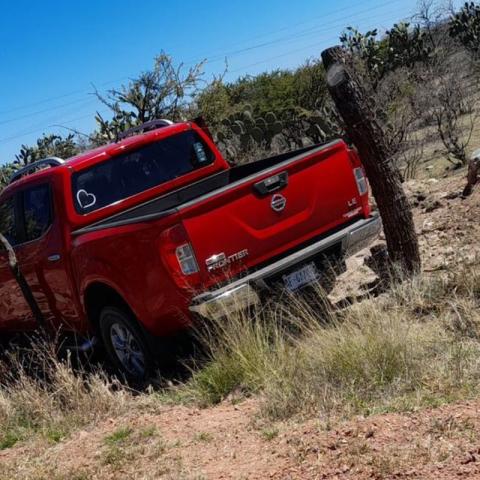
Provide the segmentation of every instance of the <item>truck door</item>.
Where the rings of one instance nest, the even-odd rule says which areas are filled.
[[[60,225],[60,220],[56,212],[52,191],[52,186],[48,183],[41,183],[20,191],[18,199],[22,242],[17,246],[17,257],[22,271],[31,288],[48,325],[56,329],[61,326],[68,330],[75,329],[75,323],[78,317],[75,307],[70,281],[65,268],[65,259],[64,242]]]
[[[18,284],[9,267],[8,254],[2,245],[0,248],[0,330],[11,330],[24,331],[33,328],[31,312]],[[15,249],[20,240],[18,227],[19,223],[18,197],[16,195],[3,200],[0,206],[0,230],[9,242]]]

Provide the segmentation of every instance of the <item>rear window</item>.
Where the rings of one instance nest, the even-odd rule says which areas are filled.
[[[213,162],[214,154],[194,131],[187,131],[148,145],[136,150],[116,156],[109,160],[73,175],[73,187],[74,203],[78,213],[85,214],[115,203],[122,200],[174,179]]]

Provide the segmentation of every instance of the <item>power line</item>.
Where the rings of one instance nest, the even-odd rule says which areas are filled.
[[[229,73],[236,73],[248,68],[266,63],[270,61],[300,52],[310,48],[316,47],[339,38],[336,36],[307,45],[301,47],[297,49],[274,56],[231,70]],[[0,139],[0,144],[6,143],[18,138],[32,134],[55,125],[50,125],[32,129],[26,132],[22,132],[2,139]],[[37,114],[75,104],[79,103],[80,99],[75,101],[60,105],[31,114],[0,122],[2,124],[21,119]],[[326,32],[338,27],[338,25],[333,25],[328,29],[317,29],[313,31],[309,29],[303,33],[309,34],[317,34],[321,32]],[[292,36],[290,35],[267,43],[269,45],[281,42],[291,38]],[[62,123],[69,123],[89,117],[92,115],[90,114],[79,117]],[[254,48],[260,48],[260,45],[245,48],[241,52],[250,50]],[[83,107],[95,102],[95,99],[83,103]],[[390,1],[381,6],[385,6],[396,2]],[[54,117],[52,121],[58,121],[58,117]],[[390,11],[388,15],[390,18],[393,14]],[[102,113],[109,113],[108,109]],[[114,82],[105,82],[103,85]],[[240,53],[241,51],[235,51],[236,54]],[[357,21],[362,21],[363,19],[357,19]],[[324,27],[329,24],[324,24],[323,27]],[[385,16],[377,17],[378,18],[382,18]],[[341,25],[345,25],[343,21]],[[81,102],[85,102],[82,98]],[[372,18],[370,15],[368,18]]]
[[[23,133],[16,134],[12,136],[0,139],[0,144],[4,144],[21,137],[27,136],[52,127],[57,127],[62,125],[51,124],[38,127],[31,130],[22,132]],[[68,120],[63,121],[63,123],[70,123],[78,121],[83,119],[92,117],[92,113]],[[99,112],[101,114],[107,114],[110,110],[105,109]]]
[[[23,129],[18,132],[19,134],[23,130],[29,130],[33,128],[38,128],[44,125],[61,121],[65,118],[74,115],[78,115],[85,111],[91,111],[97,107],[93,105],[85,105],[81,107],[71,107],[67,109],[60,114],[59,113],[51,114],[48,116],[38,120],[35,122],[24,126]]]
[[[65,107],[78,104],[92,104],[97,100],[91,98],[87,100],[82,98],[74,101],[52,107],[27,114],[1,121],[0,120],[0,125],[3,125],[9,123],[15,122],[21,120],[44,113],[54,110],[65,108]]]
[[[77,135],[85,137],[89,139],[89,141],[92,137],[92,134],[87,134],[78,130],[78,129],[73,128],[64,126],[65,125],[58,124],[54,124],[50,126],[52,127],[61,128],[71,132]]]
[[[341,23],[333,24],[326,23],[321,27],[314,27],[286,36],[273,40],[259,44],[250,46],[243,49],[238,50],[225,53],[206,61],[206,64],[214,63],[219,60],[221,60],[227,56],[233,56],[249,52],[256,49],[272,45],[293,39],[296,40],[302,37],[323,33],[335,29],[344,25],[344,19]],[[0,125],[6,124],[36,115],[50,111],[60,109],[67,106],[82,102],[83,103],[84,99],[80,99],[70,102],[34,112],[29,114],[25,114],[18,117],[0,121]],[[382,8],[396,2],[396,0],[392,0],[380,6]],[[357,14],[364,13],[372,10],[370,9],[358,12],[354,15],[343,18],[347,19]],[[356,21],[362,21],[371,18],[371,16],[358,19]],[[326,29],[324,27],[330,24],[330,27]],[[188,65],[188,63],[184,63],[184,65]],[[113,81],[108,82],[112,83]]]
[[[86,89],[81,90],[77,90],[70,92],[57,96],[51,97],[32,103],[24,105],[19,106],[8,110],[0,111],[0,115],[20,110],[47,103],[64,98],[80,94],[90,93],[90,91]],[[125,76],[113,80],[109,80],[98,85],[104,86],[124,80],[128,79],[129,77]]]
[[[237,73],[248,68],[264,64],[272,60],[285,57],[286,56],[303,51],[310,48],[316,47],[322,45],[327,41],[331,40],[332,41],[338,37],[333,38],[329,39],[302,47],[298,49],[293,50],[271,57],[243,66],[233,70],[230,70],[229,73]]]
[[[254,36],[249,38],[248,40],[253,40],[261,38],[287,30],[290,30],[295,27],[309,23],[316,20],[321,19],[328,18],[334,14],[343,12],[348,10],[350,11],[353,9],[349,6],[344,8],[330,12],[324,15],[314,17],[304,21],[300,22],[284,27],[260,34]],[[245,42],[237,42],[231,45],[231,47],[234,47],[238,45],[241,45]],[[195,63],[195,60],[190,60],[184,64]],[[209,54],[204,57],[209,57]]]
[[[324,32],[333,28],[342,27],[349,18],[354,18],[358,15],[380,9],[399,2],[396,0],[391,0],[375,8],[365,9],[354,14],[334,20],[337,24],[332,24],[332,22],[325,22],[321,27],[316,26],[275,39],[241,49],[228,52],[211,57],[205,56],[207,59],[206,64],[212,63],[217,61],[222,60],[226,57],[232,56],[251,51],[256,49],[290,40],[293,38],[298,38]],[[361,21],[373,18],[370,14],[369,16],[356,20]],[[184,63],[185,66],[197,62],[193,61]],[[326,26],[331,26],[327,29],[325,29]],[[388,14],[392,14],[391,10]]]
[[[270,61],[303,51],[310,48],[317,47],[323,45],[328,42],[333,42],[339,39],[338,35],[325,39],[323,39],[312,44],[306,45],[294,50],[287,52],[252,63],[229,71],[228,73],[238,73],[238,72],[251,67],[264,64]],[[388,16],[390,18],[391,14],[392,16],[391,12]]]
[[[331,25],[332,22],[323,23],[322,27],[313,27],[284,37],[259,44],[232,51],[218,54],[205,62],[208,64],[214,63],[224,59],[228,55],[230,57],[268,46],[302,36],[318,33],[322,32],[325,26]],[[77,90],[57,96],[41,100],[27,105],[19,106],[9,110],[4,111],[0,111],[0,115],[26,109],[31,107],[36,106],[60,99],[84,93],[89,93],[89,90]],[[346,17],[342,17],[342,21],[360,14],[378,10],[395,3],[398,3],[397,0],[390,0],[376,7],[356,12]],[[316,18],[325,18],[351,9],[351,7],[346,7]],[[109,80],[100,84],[100,86],[104,86],[124,80],[129,79],[128,75],[114,80]],[[292,28],[313,21],[315,18],[296,24]],[[293,26],[289,26],[278,30],[273,33],[277,33],[281,31],[290,30]],[[195,61],[185,62],[182,64],[187,65],[200,62],[200,60]],[[261,38],[270,34],[261,34],[250,39]],[[0,123],[1,124],[11,121],[7,120]],[[52,107],[52,109],[61,108],[59,107]],[[208,58],[207,54],[202,58]],[[318,32],[314,31],[318,28]],[[47,112],[49,109],[45,109]]]

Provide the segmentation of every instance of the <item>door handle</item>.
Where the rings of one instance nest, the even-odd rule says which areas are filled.
[[[285,171],[277,174],[262,181],[258,182],[254,184],[254,188],[257,193],[263,196],[279,190],[288,185],[288,172]]]
[[[62,257],[58,254],[53,254],[49,256],[48,259],[49,262],[56,262],[60,260],[61,258]]]

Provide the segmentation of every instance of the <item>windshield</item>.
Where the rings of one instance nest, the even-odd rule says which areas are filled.
[[[187,131],[148,145],[136,150],[120,155],[73,175],[73,193],[75,207],[78,213],[85,214],[99,209],[154,187],[204,166],[212,163],[215,156],[195,131]]]

